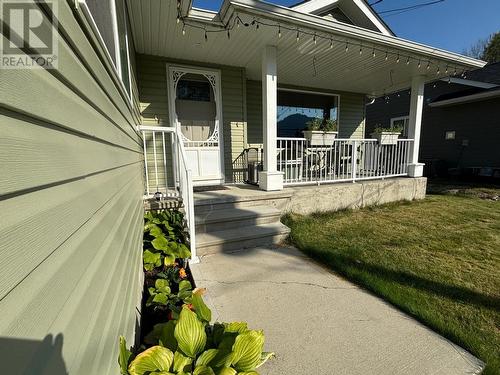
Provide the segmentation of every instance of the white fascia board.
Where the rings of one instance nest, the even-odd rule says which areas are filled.
[[[453,83],[468,86],[481,88],[488,89],[493,88],[498,86],[499,85],[483,82],[470,80],[458,78],[451,77],[449,78],[442,78],[441,81]]]
[[[381,33],[392,36],[394,35],[386,26],[383,22],[381,22],[378,15],[374,12],[372,8],[367,5],[363,0],[352,0],[358,7],[375,26],[379,29]]]
[[[307,13],[320,12],[333,6],[337,4],[339,0],[310,0],[310,1],[290,7],[290,8],[295,10],[299,12]]]
[[[465,96],[456,98],[443,100],[432,103],[428,103],[430,107],[442,107],[461,104],[469,103],[493,98],[500,97],[500,90],[494,90]]]
[[[390,35],[386,35],[359,27],[324,18],[319,16],[298,12],[290,8],[285,7],[256,0],[225,0],[219,13],[222,22],[227,25],[234,13],[240,12],[259,17],[264,17],[272,19],[279,22],[292,24],[297,27],[306,27],[317,32],[332,33],[342,37],[354,39],[360,39],[364,42],[376,44],[380,48],[389,48],[399,50],[403,53],[410,54],[414,54],[420,57],[432,60],[439,60],[451,66],[462,67],[466,69],[476,68],[480,68],[486,65],[486,62],[451,52],[410,41]]]
[[[188,18],[196,19],[202,21],[215,21],[217,20],[218,12],[216,12],[199,8],[193,7],[189,10],[188,14]]]

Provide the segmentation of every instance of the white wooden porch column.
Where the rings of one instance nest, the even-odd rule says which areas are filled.
[[[271,191],[283,189],[283,173],[277,171],[277,51],[275,46],[266,46],[263,51],[262,56],[262,89],[263,111],[263,148],[264,152],[263,161],[263,171],[259,173],[259,186],[262,190]]]
[[[422,116],[424,100],[424,95],[425,77],[421,76],[416,76],[412,79],[410,104],[408,138],[415,139],[412,146],[410,149],[410,157],[408,169],[408,173],[410,177],[422,177],[424,164],[418,162],[419,151]]]

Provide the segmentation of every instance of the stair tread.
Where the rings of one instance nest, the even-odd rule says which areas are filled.
[[[197,213],[195,211],[195,224],[204,224],[221,222],[239,220],[251,218],[275,216],[280,217],[280,211],[274,207],[266,206],[250,206],[252,207],[238,208],[216,209],[210,211]]]
[[[197,246],[201,248],[205,246],[217,245],[223,243],[240,241],[257,238],[289,233],[290,229],[280,222],[275,223],[263,224],[250,226],[207,233],[201,233],[196,236]]]

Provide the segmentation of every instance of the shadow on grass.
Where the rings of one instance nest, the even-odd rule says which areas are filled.
[[[301,250],[315,259],[330,266],[337,272],[364,285],[367,289],[377,292],[376,288],[368,284],[365,276],[375,277],[390,282],[395,283],[428,292],[453,300],[485,308],[496,311],[500,311],[500,298],[484,295],[463,287],[455,286],[430,280],[407,272],[391,270],[381,266],[369,264],[344,255],[319,251],[311,247],[307,247]]]

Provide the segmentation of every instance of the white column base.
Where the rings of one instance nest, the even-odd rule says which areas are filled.
[[[267,191],[274,191],[283,190],[283,172],[270,172],[264,171],[259,173],[259,185],[260,189]]]
[[[424,163],[417,163],[413,164],[409,164],[408,167],[408,175],[411,177],[422,177],[423,175]]]

